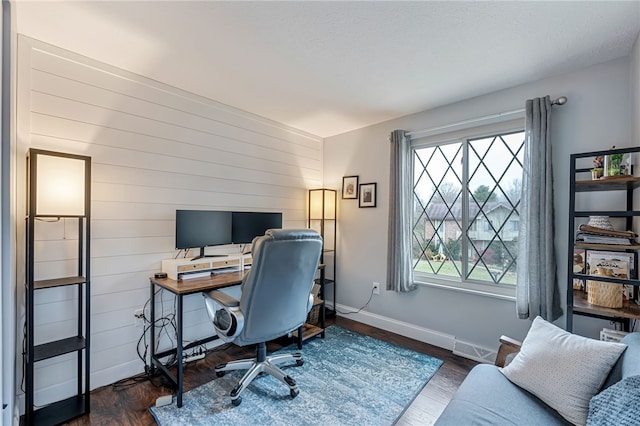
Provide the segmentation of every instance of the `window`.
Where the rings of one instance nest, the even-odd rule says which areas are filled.
[[[414,167],[413,189],[414,207],[412,233],[413,269],[416,280],[473,289],[482,288],[491,292],[493,288],[514,288],[516,279],[520,195],[521,189],[524,140],[524,131],[514,129],[512,124],[510,130],[487,136],[467,131],[468,136],[451,139],[431,137],[429,141],[412,140]],[[523,125],[519,122],[517,129],[522,129]]]

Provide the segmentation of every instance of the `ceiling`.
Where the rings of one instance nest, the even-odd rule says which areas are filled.
[[[401,1],[321,1],[252,2],[246,1],[28,1],[20,0],[15,4],[17,32],[322,137],[328,137],[365,126],[629,55],[640,31],[640,2],[534,1],[415,2]]]

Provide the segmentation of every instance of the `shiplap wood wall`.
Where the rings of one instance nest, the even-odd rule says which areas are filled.
[[[102,386],[143,371],[144,366],[135,352],[142,329],[135,327],[133,315],[149,298],[149,276],[161,269],[161,260],[174,257],[175,209],[197,209],[283,212],[284,228],[305,227],[307,189],[322,186],[322,139],[250,114],[20,35],[18,39],[17,116],[18,139],[17,204],[18,253],[24,252],[24,161],[20,161],[30,147],[92,156],[91,329],[91,388]],[[44,279],[73,273],[77,230],[73,220],[50,223],[38,222],[36,279]],[[36,344],[74,334],[77,293],[68,287],[37,291],[36,304]],[[36,404],[41,405],[75,393],[75,356],[64,356],[38,363],[36,371]],[[185,299],[185,340],[212,334],[201,297],[193,296]],[[24,289],[19,279],[18,287],[19,337],[21,342],[24,316]],[[162,306],[166,312],[173,310],[173,297],[164,293]],[[18,255],[18,268],[23,268],[22,255]],[[20,346],[17,351],[18,360],[22,358]],[[19,367],[18,382],[23,375]]]

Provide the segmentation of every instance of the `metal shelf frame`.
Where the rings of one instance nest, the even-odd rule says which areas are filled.
[[[336,315],[336,265],[337,261],[336,250],[337,228],[337,190],[321,188],[309,190],[308,206],[307,213],[307,226],[318,231],[323,239],[323,247],[320,259],[320,278],[315,281],[321,284],[319,296],[324,302],[321,309],[322,327],[322,337],[324,337],[324,318],[328,315]],[[326,288],[329,284],[333,286],[332,299],[332,309],[326,308]]]
[[[638,251],[640,247],[636,244],[631,246],[604,244],[586,244],[575,241],[576,225],[576,218],[594,216],[606,216],[620,218],[624,218],[626,229],[633,229],[633,219],[640,215],[640,211],[633,208],[634,191],[640,187],[640,178],[632,175],[628,176],[591,180],[577,179],[578,175],[590,173],[591,168],[577,168],[578,162],[586,158],[615,154],[632,154],[640,152],[640,147],[587,152],[570,155],[570,192],[569,201],[567,270],[567,314],[566,329],[571,332],[573,328],[573,316],[578,315],[610,320],[622,324],[623,328],[628,331],[630,319],[640,319],[639,310],[630,305],[636,303],[627,301],[626,307],[618,309],[601,307],[586,302],[584,292],[572,289],[574,279],[586,280],[594,277],[573,271],[574,250],[579,249],[587,251],[610,251],[631,252],[635,253],[633,269],[638,272]],[[576,193],[593,192],[603,191],[626,191],[626,201],[624,206],[617,210],[576,210]],[[599,276],[597,280],[614,283],[634,286],[634,296],[638,298],[638,290],[640,283],[637,276],[629,279],[611,278]]]
[[[30,149],[27,155],[27,186],[28,190],[26,228],[26,294],[25,307],[26,311],[25,338],[26,347],[25,360],[25,406],[24,425],[49,425],[60,424],[90,412],[90,246],[91,228],[90,223],[91,201],[91,157],[34,149]],[[77,252],[77,273],[73,276],[41,280],[35,280],[36,258],[35,241],[36,221],[42,220],[47,221],[63,219],[77,220],[78,227]],[[79,168],[83,169],[84,187],[82,213],[77,214],[67,212],[58,215],[50,211],[40,212],[38,204],[38,163],[47,157],[57,159],[76,160],[82,163]],[[37,316],[35,300],[37,290],[75,285],[77,289],[76,331],[74,335],[35,345],[35,320]],[[35,388],[35,366],[37,362],[71,353],[76,353],[76,363],[77,391],[75,395],[66,398],[36,409],[34,400]]]

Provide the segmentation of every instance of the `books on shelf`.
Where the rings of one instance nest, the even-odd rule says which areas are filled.
[[[598,228],[585,224],[581,224],[576,235],[576,242],[581,242],[595,244],[603,244],[627,246],[635,244],[635,239],[637,236],[633,231],[617,231]]]
[[[608,236],[612,236],[628,238],[634,238],[638,235],[631,231],[620,231],[610,230],[594,227],[586,224],[582,224],[579,226],[579,230],[586,233],[593,234]]]
[[[619,330],[615,330],[607,328],[603,328],[600,333],[600,340],[605,341],[618,342],[627,335],[630,333]]]
[[[596,235],[587,235],[579,234],[575,237],[577,242],[581,242],[595,244],[623,245],[629,246],[632,245],[632,241],[630,239],[617,237],[608,237]]]

